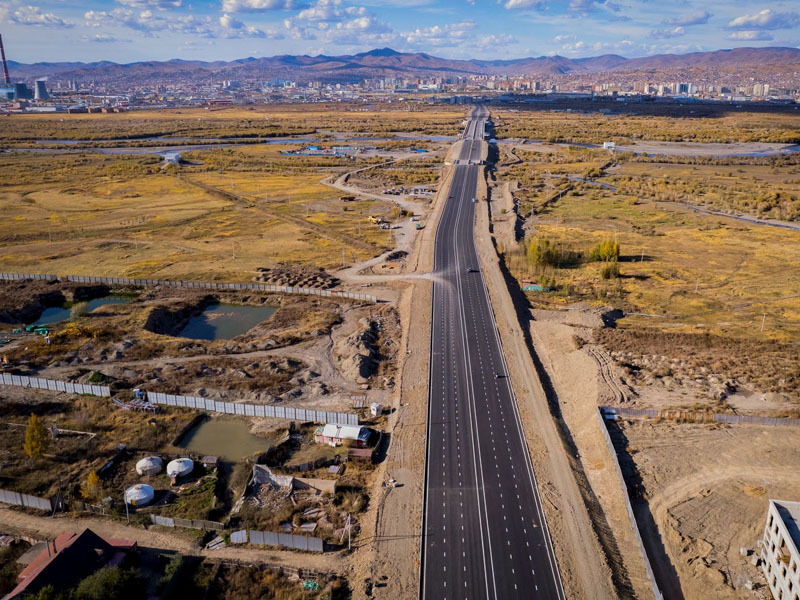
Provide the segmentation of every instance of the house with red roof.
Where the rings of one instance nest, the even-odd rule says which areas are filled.
[[[19,575],[17,586],[2,599],[9,600],[37,594],[43,587],[50,585],[59,591],[76,586],[84,579],[103,567],[124,566],[138,548],[135,541],[123,539],[103,539],[88,528],[80,533],[64,532],[52,541],[46,541],[41,550]]]

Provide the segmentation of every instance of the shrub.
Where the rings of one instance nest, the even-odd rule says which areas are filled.
[[[612,238],[606,238],[597,244],[591,251],[588,258],[592,261],[615,262],[618,260],[620,253],[620,247],[618,241]]]
[[[601,270],[601,277],[606,280],[614,278],[618,278],[620,274],[618,263],[615,259],[614,261],[604,264]]]
[[[536,237],[528,244],[527,253],[528,261],[530,265],[538,267],[555,266],[558,261],[558,250],[553,242],[545,238],[540,238]]]

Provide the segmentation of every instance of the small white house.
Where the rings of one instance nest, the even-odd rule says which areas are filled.
[[[139,475],[150,475],[160,473],[163,467],[163,462],[161,458],[156,456],[152,456],[144,458],[137,462],[136,466],[136,470]]]
[[[605,141],[607,142],[603,142],[603,149],[606,150],[615,150],[615,142],[611,141]]]

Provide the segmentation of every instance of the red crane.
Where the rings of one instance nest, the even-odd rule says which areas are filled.
[[[0,33],[0,56],[2,57],[3,73],[4,71],[5,84],[10,84],[10,79],[7,64],[6,58],[3,45],[2,39],[2,35]]]

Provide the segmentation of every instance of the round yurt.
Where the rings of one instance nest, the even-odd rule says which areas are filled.
[[[179,478],[187,475],[192,472],[194,465],[193,460],[188,458],[179,458],[168,463],[167,468],[167,473],[171,480],[175,481]]]
[[[150,485],[144,484],[138,484],[128,488],[125,492],[125,499],[126,503],[132,506],[142,506],[146,505],[152,501],[154,497],[154,490]]]
[[[160,473],[163,468],[163,462],[161,458],[156,456],[150,456],[152,457],[147,457],[140,460],[136,463],[136,470],[139,475],[151,475]]]

